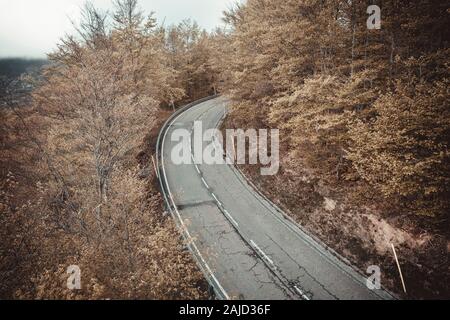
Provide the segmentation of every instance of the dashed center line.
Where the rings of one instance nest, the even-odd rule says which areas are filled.
[[[271,265],[275,267],[274,263],[264,252],[253,240],[250,240],[251,245],[263,256],[265,260],[269,262]]]
[[[220,209],[234,227],[238,228],[239,224],[236,221],[225,208],[224,206],[214,193],[210,191],[211,196],[214,198]],[[277,268],[271,258],[252,240],[250,240],[250,244],[263,258],[265,260],[276,270]],[[192,160],[195,168],[197,172],[201,177],[202,182],[209,191],[210,187],[202,175],[198,165],[195,162],[194,156],[192,150],[192,144],[189,136],[189,146]],[[215,136],[212,137],[213,142],[213,146],[216,152],[219,150],[223,152],[222,146],[217,140]],[[304,294],[298,287],[294,286],[295,290],[300,294],[302,298],[306,300],[310,300],[309,297]],[[228,159],[229,158],[228,154],[224,153]]]

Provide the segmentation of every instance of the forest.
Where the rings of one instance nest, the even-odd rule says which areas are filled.
[[[175,109],[196,99],[219,93],[230,100],[230,111],[223,126],[229,128],[280,128],[280,172],[274,176],[259,176],[259,167],[242,165],[242,169],[264,193],[305,228],[361,269],[373,263],[387,266],[386,287],[408,298],[449,298],[450,214],[450,120],[448,71],[450,8],[447,2],[434,0],[399,1],[295,0],[249,0],[235,4],[223,14],[224,26],[208,33],[191,20],[167,26],[141,11],[137,0],[116,0],[114,12],[100,12],[90,2],[85,5],[77,32],[62,39],[37,78],[24,75],[20,79],[34,88],[24,99],[17,99],[15,90],[2,90],[1,126],[0,191],[0,298],[88,299],[210,299],[205,279],[186,249],[170,216],[166,215],[151,162],[159,128]],[[78,264],[83,271],[83,290],[69,292],[65,287],[67,265]],[[403,294],[389,244],[396,244],[409,292]],[[381,8],[381,28],[369,30],[367,7],[374,4]]]

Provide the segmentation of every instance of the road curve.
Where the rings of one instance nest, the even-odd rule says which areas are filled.
[[[329,250],[309,236],[294,223],[285,217],[275,205],[258,193],[232,165],[183,164],[179,165],[174,164],[171,158],[172,149],[178,142],[172,141],[171,134],[175,129],[182,128],[189,130],[192,139],[194,121],[202,121],[203,130],[218,127],[226,111],[227,101],[220,97],[189,105],[171,117],[162,129],[158,140],[157,155],[159,178],[164,196],[169,210],[182,231],[189,248],[219,298],[226,299],[300,299],[304,300],[321,299],[392,299],[391,295],[383,290],[369,290],[366,285],[366,279]]]

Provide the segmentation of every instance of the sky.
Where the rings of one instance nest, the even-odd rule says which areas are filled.
[[[54,49],[59,39],[67,33],[71,34],[74,32],[71,20],[78,21],[80,16],[80,9],[86,0],[0,0],[0,57],[45,58],[46,54]],[[147,14],[154,10],[159,23],[169,24],[177,23],[186,18],[195,19],[201,27],[209,31],[221,24],[222,11],[227,9],[236,1],[230,0],[139,0],[139,7]],[[93,4],[101,10],[113,10],[112,0],[92,0]]]

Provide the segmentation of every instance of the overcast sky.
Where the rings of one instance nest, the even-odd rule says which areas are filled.
[[[86,0],[0,0],[0,57],[43,57],[54,48],[59,39],[66,33],[73,33],[73,28],[70,21],[79,19],[80,8]],[[230,7],[234,0],[139,0],[140,6],[147,14],[154,10],[160,23],[164,20],[166,24],[176,23],[186,18],[195,19],[201,27],[210,30],[221,24],[222,11]],[[94,5],[104,10],[112,10],[112,0],[93,0]]]

